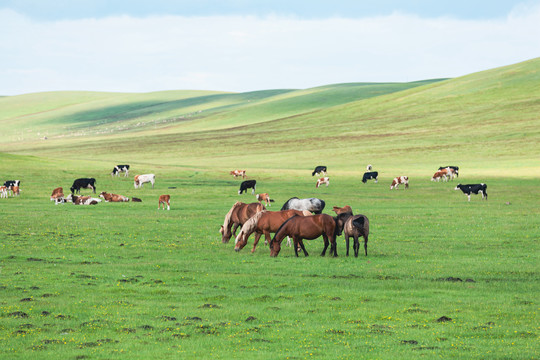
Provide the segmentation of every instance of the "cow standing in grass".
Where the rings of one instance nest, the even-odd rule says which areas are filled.
[[[160,195],[158,202],[158,211],[160,208],[162,204],[163,206],[163,210],[165,210],[165,205],[167,205],[167,210],[170,210],[170,195]]]

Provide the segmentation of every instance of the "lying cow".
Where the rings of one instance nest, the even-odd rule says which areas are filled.
[[[127,177],[129,172],[130,165],[116,165],[111,173],[111,176],[119,176],[120,171],[121,172],[125,172],[124,177]]]
[[[233,175],[235,179],[238,176],[242,176],[240,177],[245,178],[246,176],[246,170],[234,170],[230,172],[230,175]]]
[[[144,183],[148,183],[149,181],[152,185],[152,188],[154,188],[155,179],[155,175],[153,174],[146,174],[142,175],[136,175],[134,179],[134,185],[135,189],[140,188],[142,188]]]
[[[323,174],[326,175],[327,171],[327,167],[325,166],[316,166],[316,167],[312,173],[312,176],[316,175],[319,176],[319,174]]]
[[[167,210],[170,210],[170,195],[160,195],[158,202],[158,211],[163,203],[163,210],[165,210],[165,205],[167,205]]]
[[[105,202],[128,202],[129,200],[129,198],[121,195],[104,192],[101,192],[99,196],[105,200]]]
[[[239,195],[245,192],[247,193],[247,189],[251,188],[252,190],[252,196],[255,192],[256,184],[256,180],[247,180],[242,182],[240,188],[238,192]]]
[[[92,189],[94,194],[95,192],[96,194],[96,185],[95,187],[96,180],[93,178],[80,178],[75,180],[71,188],[70,189],[72,194],[76,193],[74,192],[80,193],[80,189],[85,188]]]
[[[409,180],[408,176],[401,176],[394,178],[390,187],[390,189],[397,189],[400,184],[403,184],[405,189],[407,189],[409,186]]]
[[[470,184],[466,185],[458,184],[455,189],[456,190],[460,190],[465,194],[468,196],[468,201],[470,201],[471,193],[477,194],[481,193],[483,199],[487,200],[488,196],[487,191],[487,185],[483,183],[479,183],[481,184]]]
[[[51,201],[55,201],[55,205],[57,205],[64,202],[64,195],[62,186],[57,188],[55,188],[52,193],[50,199]]]
[[[376,184],[378,181],[378,172],[376,171],[372,171],[374,172],[365,172],[362,179],[362,182],[365,183],[369,180],[374,179]]]
[[[271,206],[271,202],[275,202],[273,201],[275,200],[270,198],[268,193],[260,193],[262,194],[257,194],[256,197],[257,201],[259,201],[259,203],[265,202],[266,206]]]
[[[329,183],[329,177],[322,177],[324,178],[320,178],[317,180],[316,187],[317,189],[320,185],[325,184],[326,184],[327,188],[328,187]]]
[[[90,196],[81,196],[71,195],[71,193],[68,197],[71,202],[75,205],[95,205],[102,201],[102,200],[98,198],[94,198]]]

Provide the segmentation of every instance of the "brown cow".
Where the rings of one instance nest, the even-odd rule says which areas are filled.
[[[52,193],[50,199],[51,201],[55,201],[55,205],[57,205],[59,203],[63,203],[64,201],[64,195],[62,186],[57,188],[55,188]]]
[[[267,206],[271,206],[270,202],[274,202],[274,199],[271,199],[268,194],[269,193],[262,193],[256,195],[256,199],[261,203],[264,201]]]
[[[234,176],[235,179],[238,176],[242,176],[240,177],[245,178],[246,176],[246,170],[236,170],[238,169],[231,171],[230,174]]]
[[[317,180],[316,187],[317,189],[320,185],[325,184],[326,184],[327,188],[328,187],[329,183],[329,177],[322,177]]]
[[[163,205],[163,210],[165,210],[165,205],[167,205],[167,210],[170,210],[170,195],[160,195],[158,202],[158,211],[160,208],[162,203]]]
[[[129,198],[121,195],[104,192],[101,192],[99,196],[105,200],[105,202],[128,202],[129,200]]]
[[[408,176],[401,176],[394,178],[390,187],[390,189],[397,189],[400,184],[404,184],[404,188],[407,189],[409,186],[409,180]]]

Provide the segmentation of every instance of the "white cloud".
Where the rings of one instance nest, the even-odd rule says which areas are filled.
[[[278,88],[301,88],[341,82],[384,81],[409,81],[440,77],[454,77],[477,71],[521,61],[540,56],[540,7],[524,8],[519,7],[504,20],[461,20],[449,18],[424,19],[417,16],[397,13],[387,16],[357,19],[337,18],[308,20],[290,17],[216,16],[199,17],[159,16],[136,18],[127,16],[48,22],[33,21],[10,10],[0,10],[0,93],[5,95],[52,90],[91,90],[140,92],[173,89],[196,89],[238,91]]]

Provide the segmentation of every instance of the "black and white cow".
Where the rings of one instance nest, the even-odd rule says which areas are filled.
[[[481,193],[483,199],[487,200],[488,196],[487,191],[487,185],[483,183],[479,183],[481,184],[469,184],[465,185],[459,184],[456,186],[455,190],[460,190],[465,194],[468,196],[468,201],[470,201],[471,192],[472,193],[477,194]]]
[[[85,189],[84,188],[92,189],[94,194],[95,192],[96,194],[96,185],[95,187],[96,180],[93,178],[80,178],[75,180],[71,188],[70,188],[72,195],[75,191],[80,194],[80,190],[81,188]]]
[[[255,192],[256,184],[256,180],[247,180],[242,182],[240,188],[238,192],[238,194],[243,194],[241,193],[246,192],[247,194],[247,189],[251,188],[252,190],[252,196]]]
[[[14,186],[16,186],[20,187],[20,180],[7,180],[6,182],[5,180],[4,187],[5,185],[8,189]]]
[[[120,171],[121,172],[123,172],[126,174],[123,176],[127,177],[129,172],[130,165],[116,165],[111,173],[111,176],[115,176],[113,175],[119,176]]]
[[[362,182],[365,183],[369,180],[374,179],[376,184],[378,181],[378,172],[376,171],[372,171],[374,172],[365,172],[363,176]]]
[[[457,166],[442,166],[438,169],[439,171],[447,168],[453,169],[456,177],[459,177],[459,167]]]
[[[316,173],[319,177],[319,174],[323,174],[326,175],[327,169],[327,167],[325,166],[316,166],[315,170],[312,172],[312,176],[314,176]]]

